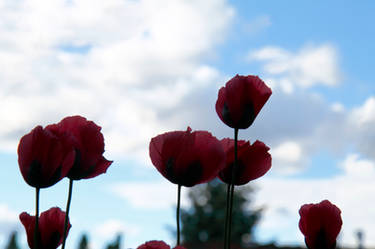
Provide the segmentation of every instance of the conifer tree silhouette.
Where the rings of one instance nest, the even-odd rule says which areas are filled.
[[[184,245],[196,248],[206,244],[214,244],[221,245],[224,237],[224,229],[226,210],[226,189],[227,185],[216,179],[207,184],[203,184],[189,189],[189,197],[191,204],[190,209],[181,209],[182,239]],[[254,241],[253,235],[254,227],[259,220],[261,215],[261,209],[253,210],[249,209],[251,201],[248,196],[254,191],[250,186],[242,188],[236,188],[234,196],[232,233],[231,241],[239,242],[239,246],[245,246]]]

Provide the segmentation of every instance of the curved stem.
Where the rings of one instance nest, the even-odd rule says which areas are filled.
[[[182,185],[178,184],[177,197],[177,206],[176,215],[177,231],[177,246],[181,245],[180,244],[180,223],[179,219],[180,213],[180,200],[181,190],[181,186]]]
[[[65,218],[64,227],[63,241],[62,245],[62,249],[66,248],[65,247],[66,239],[67,235],[68,221],[70,207],[72,195],[73,184],[73,180],[71,179],[69,179],[69,187],[68,198],[67,202]]]
[[[35,221],[34,238],[34,245],[36,249],[40,248],[39,247],[39,202],[40,188],[37,187],[36,190],[36,202]]]
[[[232,173],[230,189],[230,201],[229,218],[228,235],[228,247],[226,248],[230,249],[231,243],[231,236],[232,216],[233,203],[234,195],[234,189],[235,175],[237,170],[238,158],[238,148],[237,144],[238,138],[238,128],[235,128],[234,131],[234,164],[232,169]]]

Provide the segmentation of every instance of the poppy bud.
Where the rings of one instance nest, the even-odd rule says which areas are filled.
[[[218,97],[216,104],[216,111],[220,119],[227,125],[232,128],[245,129],[251,125],[262,108],[272,93],[271,89],[257,76],[243,76],[237,75],[227,82],[226,85],[219,90]]]
[[[38,249],[55,249],[62,243],[64,230],[65,214],[60,208],[56,207],[48,210],[42,213],[39,218],[39,236]],[[26,230],[28,244],[31,249],[35,248],[34,236],[35,226],[35,216],[30,216],[27,212],[22,212],[19,217]],[[67,233],[71,226],[68,220],[68,226]]]
[[[300,216],[299,227],[301,231],[305,237],[305,243],[309,249],[334,249],[336,246],[336,239],[341,229],[342,224],[341,213],[340,209],[336,206],[331,203],[327,200],[325,200],[317,204],[306,204],[301,207],[299,211]]]
[[[141,245],[136,249],[170,249],[170,246],[163,241],[152,240],[152,241],[145,242],[145,243]]]
[[[36,126],[32,131],[21,138],[18,148],[18,161],[21,173],[24,179],[30,186],[38,188],[44,188],[52,186],[68,174],[69,170],[72,168],[75,156],[75,152],[73,148],[69,143],[69,134],[63,133],[57,133],[47,127],[43,129],[41,126]]]

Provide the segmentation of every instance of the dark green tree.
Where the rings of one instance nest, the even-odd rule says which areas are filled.
[[[10,236],[9,241],[5,248],[6,249],[20,249],[20,248],[17,241],[17,232],[14,231]]]
[[[189,189],[189,198],[191,202],[191,206],[188,210],[182,209],[181,212],[182,236],[183,244],[192,246],[197,249],[201,245],[209,244],[216,245],[222,245],[224,236],[224,228],[226,212],[226,193],[227,185],[216,179],[207,184],[203,184]],[[231,241],[239,246],[245,246],[251,242],[254,242],[253,233],[255,224],[259,221],[262,209],[250,210],[250,201],[249,196],[253,191],[251,187],[236,187],[234,197],[232,232]]]
[[[88,238],[86,234],[83,234],[81,237],[79,244],[78,249],[89,249],[88,242]]]
[[[120,249],[121,245],[121,243],[122,235],[120,234],[118,234],[115,241],[107,245],[106,249]]]

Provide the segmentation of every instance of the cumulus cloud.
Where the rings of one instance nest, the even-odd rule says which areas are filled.
[[[0,25],[0,35],[4,39],[0,40],[0,84],[2,90],[0,94],[0,120],[2,124],[0,131],[0,148],[15,151],[17,140],[37,124],[45,125],[52,122],[57,122],[66,115],[81,114],[103,126],[106,136],[107,152],[112,153],[134,155],[140,159],[147,157],[143,149],[151,137],[162,131],[175,128],[175,124],[162,122],[161,115],[196,88],[207,86],[218,74],[216,69],[202,63],[202,59],[213,55],[215,46],[225,39],[225,34],[235,12],[224,0],[194,1],[185,1],[165,0],[156,2],[147,0],[137,1],[126,0],[92,1],[68,1],[62,0],[45,3],[39,0],[25,1],[7,1],[2,2],[0,6],[0,14],[2,18]]]
[[[375,244],[375,226],[372,221],[375,219],[375,213],[373,207],[375,204],[375,198],[373,194],[375,190],[375,186],[373,182],[375,175],[375,161],[370,159],[361,157],[357,154],[349,154],[339,164],[342,170],[342,173],[331,178],[313,179],[294,179],[272,178],[266,178],[256,182],[259,189],[257,193],[256,204],[266,206],[264,215],[259,226],[259,235],[266,239],[274,239],[276,236],[280,243],[298,242],[303,245],[303,237],[298,228],[298,222],[299,218],[298,211],[301,206],[306,203],[316,203],[322,200],[327,199],[338,206],[342,210],[343,225],[340,242],[343,244],[352,246],[356,245],[354,234],[358,229],[362,229],[365,233],[367,246]],[[287,233],[278,233],[275,231],[285,231],[286,228]],[[262,236],[262,234],[267,234],[267,236]]]
[[[272,160],[273,164],[277,166],[273,170],[286,174],[291,174],[296,172],[294,171],[298,171],[301,169],[301,165],[305,163],[305,158],[303,154],[302,148],[300,144],[294,141],[286,141],[275,147],[271,149]]]
[[[334,86],[338,84],[341,77],[338,62],[338,56],[337,49],[330,44],[317,45],[319,46],[308,45],[295,52],[288,51],[282,48],[274,46],[265,47],[255,51],[251,51],[248,55],[248,61],[258,61],[262,63],[264,72],[270,85],[277,88],[281,88],[285,93],[292,93],[296,87],[308,88],[317,85]]]
[[[347,135],[351,140],[347,142],[350,142],[357,146],[360,152],[369,157],[375,159],[375,104],[375,96],[371,96],[366,100],[364,104],[351,110],[348,115],[346,120],[348,125]]]

